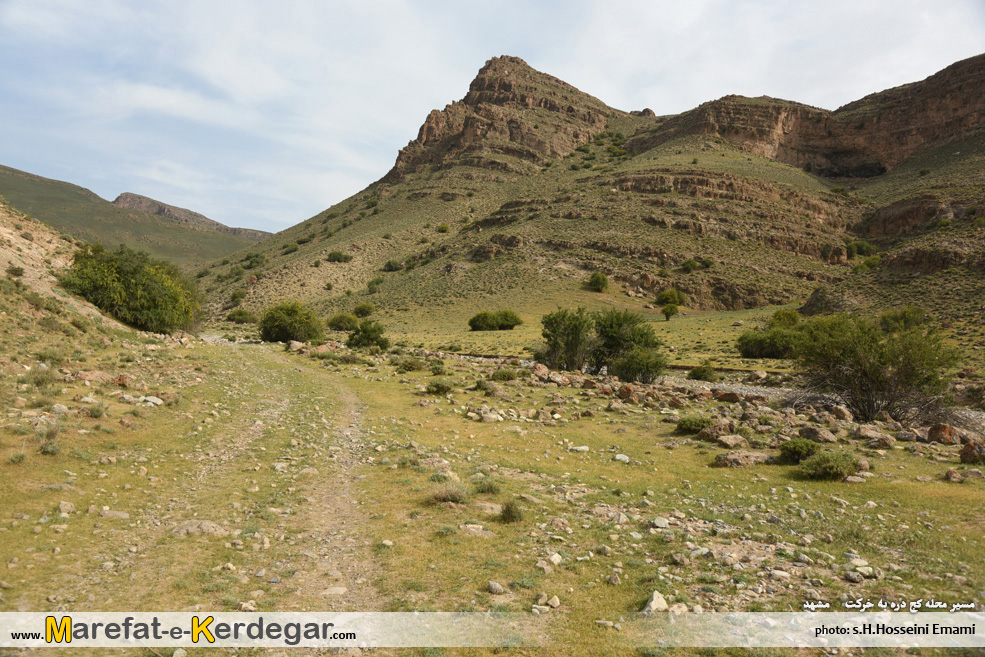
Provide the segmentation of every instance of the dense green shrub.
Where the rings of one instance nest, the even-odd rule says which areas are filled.
[[[352,255],[344,253],[340,251],[332,251],[327,254],[324,258],[326,262],[348,262],[352,260]]]
[[[596,270],[589,278],[586,283],[586,285],[590,290],[601,293],[607,290],[609,286],[609,281],[607,276],[602,272]]]
[[[383,271],[390,272],[394,272],[399,271],[404,268],[404,264],[400,261],[395,259],[391,259],[386,262],[383,267]]]
[[[442,223],[437,226],[436,230],[440,233],[448,233],[450,229],[449,225],[446,223]]]
[[[426,394],[447,395],[453,388],[447,381],[437,380],[433,380],[428,382],[425,388]]]
[[[389,339],[384,336],[385,327],[376,321],[368,319],[364,319],[360,323],[358,327],[350,336],[347,341],[347,346],[351,348],[368,347],[376,346],[382,349],[387,349],[390,345]]]
[[[687,376],[688,379],[693,380],[698,380],[710,382],[715,382],[719,378],[712,365],[710,360],[705,360],[702,364],[690,370]]]
[[[665,304],[661,310],[661,312],[665,317],[666,321],[670,321],[671,317],[675,316],[680,313],[679,308],[676,304]]]
[[[498,381],[502,382],[515,380],[518,376],[516,370],[508,368],[503,368],[495,371],[490,377],[493,381]]]
[[[698,261],[692,258],[687,260],[683,262],[681,266],[685,272],[690,273],[700,268],[701,266]]]
[[[686,302],[686,297],[684,293],[674,288],[670,288],[659,293],[656,298],[656,303],[661,306],[669,304],[679,305],[684,305]]]
[[[879,324],[881,329],[886,332],[892,332],[912,329],[921,325],[925,322],[926,316],[925,310],[917,306],[904,306],[904,307],[883,312],[879,317]]]
[[[714,260],[709,257],[705,257],[700,260],[701,266],[706,269],[711,268],[714,264]]]
[[[851,410],[857,420],[865,422],[873,420],[880,411],[885,411],[897,421],[906,422],[927,418],[937,413],[946,401],[952,369],[959,363],[958,352],[945,345],[938,331],[920,326],[889,332],[883,331],[877,322],[845,315],[836,315],[801,323],[804,338],[796,350],[797,365],[812,389],[832,394]]]
[[[299,301],[295,300],[278,304],[266,310],[260,320],[259,326],[260,336],[263,341],[272,342],[287,342],[292,340],[302,342],[320,339],[323,334],[323,326],[321,321],[312,310]]]
[[[795,309],[781,308],[774,312],[766,325],[768,329],[781,328],[791,328],[796,326],[801,322],[801,317]]]
[[[241,308],[237,308],[231,312],[226,316],[226,320],[238,324],[257,323],[258,320],[257,316],[245,309]]]
[[[613,361],[609,367],[609,371],[621,380],[637,382],[647,384],[651,383],[663,372],[667,364],[667,358],[654,348],[636,346]]]
[[[713,425],[714,421],[710,418],[698,416],[686,416],[679,419],[676,425],[676,432],[683,434],[694,434],[698,433],[702,430]]]
[[[240,305],[242,301],[247,295],[247,290],[243,289],[237,289],[231,294],[229,302],[230,306],[233,307]]]
[[[559,309],[542,317],[542,335],[546,344],[536,355],[537,360],[553,369],[568,370],[580,370],[585,366],[593,345],[595,321],[591,314],[583,307],[576,310]]]
[[[510,499],[502,507],[501,512],[499,517],[500,521],[507,523],[512,523],[522,521],[524,517],[522,507],[517,499]]]
[[[471,331],[482,331],[511,330],[515,327],[524,323],[514,311],[507,309],[495,311],[496,312],[484,311],[479,313],[470,318],[469,323]]]
[[[107,251],[102,245],[86,244],[76,252],[71,266],[59,280],[64,288],[81,296],[118,320],[143,330],[160,333],[169,333],[178,329],[187,328],[195,321],[199,312],[199,297],[194,280],[186,278],[175,266],[167,262],[151,258],[148,254],[132,250],[122,245],[116,251]]]
[[[803,334],[798,330],[787,328],[775,328],[762,331],[749,330],[742,333],[737,341],[737,347],[743,358],[756,358],[779,359],[792,357],[803,340]]]
[[[447,374],[446,363],[442,360],[438,359],[434,359],[428,363],[430,372],[435,376],[441,376]]]
[[[800,462],[801,471],[806,478],[817,480],[841,480],[858,472],[860,467],[859,457],[844,451],[825,450],[816,453]]]
[[[779,460],[783,463],[790,464],[798,464],[802,461],[818,453],[822,448],[821,444],[806,438],[798,437],[781,444],[779,448],[780,454]]]
[[[11,264],[6,269],[6,274],[12,277],[17,278],[23,276],[25,268]]]
[[[328,319],[328,328],[337,331],[355,331],[359,325],[359,320],[354,314],[346,313],[339,313]]]
[[[415,357],[406,357],[408,358],[397,359],[391,362],[396,366],[398,372],[404,373],[414,371],[424,370],[427,365],[422,359]]]
[[[375,312],[375,307],[372,303],[366,302],[358,303],[353,310],[354,315],[359,318],[363,318],[367,317],[371,315]]]

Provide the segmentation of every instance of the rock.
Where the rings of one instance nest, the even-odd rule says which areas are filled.
[[[547,381],[550,375],[550,371],[547,367],[540,363],[536,363],[533,368],[533,372],[535,376],[539,379],[543,381]]]
[[[652,527],[660,529],[666,529],[670,527],[669,521],[665,518],[660,516],[656,516],[650,523]]]
[[[324,596],[335,596],[344,595],[348,591],[347,587],[339,586],[331,587],[324,590],[323,593]]]
[[[848,571],[843,576],[846,581],[853,583],[861,583],[864,581],[864,577],[861,573],[854,571]]]
[[[74,513],[76,509],[75,505],[73,503],[65,501],[60,501],[58,505],[58,509],[60,513]]]
[[[320,474],[318,469],[313,467],[308,467],[301,470],[298,474],[298,476],[312,476]]]
[[[624,463],[629,463],[630,459],[627,455],[623,454],[616,454],[613,458],[613,460],[618,461]]]
[[[104,509],[99,512],[99,516],[103,518],[114,519],[120,519],[122,520],[129,519],[129,513],[108,509]]]
[[[217,523],[207,520],[200,520],[196,519],[183,522],[172,529],[170,533],[177,536],[202,535],[223,537],[228,535],[230,532]]]
[[[957,444],[959,441],[957,430],[951,425],[943,423],[938,423],[931,427],[928,432],[927,438],[927,442],[932,443]]]
[[[980,464],[985,463],[985,443],[974,441],[966,444],[962,447],[960,454],[960,459],[961,463],[970,464]]]
[[[65,405],[56,403],[51,406],[51,412],[56,415],[64,415],[68,414],[69,410]]]
[[[847,422],[852,422],[854,419],[853,415],[847,407],[843,406],[836,406],[831,409],[831,413],[836,419]]]
[[[293,352],[298,352],[305,348],[305,343],[293,340],[289,340],[287,347],[288,351]]]
[[[844,483],[865,483],[865,478],[863,477],[853,475],[845,478]]]
[[[16,397],[14,403],[14,408],[24,408],[27,404],[27,399],[22,397]]]
[[[838,439],[829,431],[821,427],[811,426],[801,427],[799,434],[800,436],[809,440],[820,443],[837,443]]]
[[[656,612],[665,611],[670,607],[662,594],[657,591],[653,591],[649,599],[641,613],[645,615],[650,615]]]
[[[502,417],[496,414],[492,413],[485,413],[481,415],[481,421],[485,423],[492,423],[504,421]]]
[[[943,480],[952,483],[960,483],[964,481],[964,478],[960,472],[953,468],[949,468],[943,476]]]
[[[724,454],[717,455],[715,465],[719,467],[744,467],[767,462],[769,457],[766,453],[743,450],[734,450]]]
[[[164,402],[161,398],[154,396],[147,396],[143,398],[143,402],[144,401],[151,404],[155,406],[160,406],[164,404]]]
[[[563,560],[560,554],[554,552],[548,559],[553,565],[557,566],[561,564]]]
[[[736,434],[726,434],[728,435],[719,436],[716,441],[718,445],[730,449],[749,448],[748,441],[743,436]]]
[[[621,585],[621,579],[617,573],[612,573],[614,574],[609,575],[606,580],[609,585]]]
[[[568,451],[573,452],[586,452],[590,451],[590,447],[586,445],[584,446],[569,446]]]
[[[965,470],[964,475],[966,479],[985,479],[985,474],[981,470],[976,468]]]
[[[555,595],[550,598],[547,602],[547,605],[553,609],[559,608],[561,604],[559,598]]]
[[[501,595],[505,593],[504,587],[497,582],[493,581],[489,581],[487,587],[490,594],[496,595]]]
[[[715,400],[728,403],[737,403],[743,400],[739,392],[731,391],[713,390],[713,396]]]
[[[187,657],[187,651],[182,648],[176,648],[172,653],[171,657]]]
[[[888,437],[884,433],[880,432],[876,426],[872,425],[861,425],[856,428],[854,435],[855,439],[870,441]]]

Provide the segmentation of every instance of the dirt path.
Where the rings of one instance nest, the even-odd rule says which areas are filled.
[[[24,597],[19,607],[24,610],[173,611],[183,610],[372,611],[383,608],[372,583],[375,579],[371,544],[359,533],[368,512],[358,499],[358,469],[364,447],[358,398],[315,362],[296,358],[266,346],[217,346],[208,346],[213,372],[208,385],[186,391],[192,407],[175,426],[148,427],[154,446],[106,465],[103,473],[86,473],[90,483],[65,531],[79,537],[72,555],[74,562],[46,573],[32,572],[34,595]]]

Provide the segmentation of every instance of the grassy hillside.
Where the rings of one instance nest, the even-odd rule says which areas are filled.
[[[243,248],[257,241],[252,237],[218,232],[181,223],[149,213],[122,209],[101,198],[87,189],[68,183],[47,179],[0,165],[0,193],[12,207],[42,221],[75,238],[114,247],[122,243],[190,268]]]

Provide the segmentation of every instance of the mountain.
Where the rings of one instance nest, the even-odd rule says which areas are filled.
[[[278,298],[299,297],[327,313],[348,309],[364,296],[376,304],[394,326],[444,321],[451,310],[460,325],[471,312],[505,305],[535,315],[558,305],[626,303],[644,310],[656,292],[673,286],[687,294],[689,309],[734,310],[802,300],[821,287],[831,294],[811,306],[869,307],[921,301],[922,288],[953,280],[962,291],[943,310],[967,319],[980,303],[969,296],[982,282],[981,208],[985,208],[985,55],[957,63],[921,82],[874,94],[832,112],[778,99],[727,96],[676,116],[659,117],[649,110],[621,112],[514,57],[497,57],[483,65],[464,98],[428,115],[417,136],[398,155],[394,166],[380,181],[339,204],[214,266],[204,280],[217,314],[234,289],[245,289],[245,306],[256,311]],[[592,271],[603,271],[616,281],[619,297],[592,295],[581,284]],[[900,284],[913,285],[912,296],[897,294]]]
[[[258,241],[263,235],[258,231],[228,228],[194,213],[174,208],[172,216],[156,209],[171,207],[146,199],[150,204],[143,208],[114,205],[87,189],[69,183],[49,179],[0,165],[0,194],[13,208],[42,221],[75,238],[105,244],[111,248],[122,243],[190,268],[242,249]],[[197,221],[193,217],[201,217],[205,222]]]
[[[191,225],[222,233],[247,237],[258,241],[271,235],[269,232],[251,229],[230,227],[190,210],[169,205],[147,197],[131,193],[122,193],[112,203],[116,206],[126,210],[134,210],[164,217],[174,221]]]

